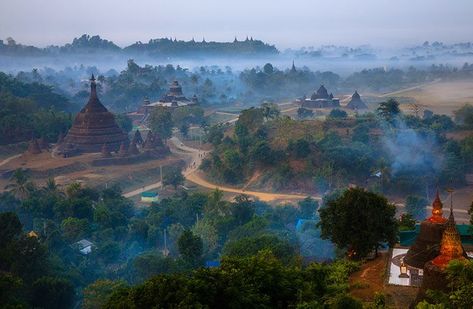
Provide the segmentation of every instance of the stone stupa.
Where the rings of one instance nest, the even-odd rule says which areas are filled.
[[[410,266],[420,269],[424,267],[425,263],[435,258],[439,253],[440,247],[439,245],[441,241],[447,219],[443,217],[443,205],[440,199],[438,189],[432,205],[432,216],[420,223],[420,232],[415,241],[415,242],[408,251],[403,261]]]
[[[78,152],[84,153],[101,152],[102,147],[105,143],[110,151],[117,151],[122,143],[128,143],[128,136],[120,129],[115,120],[114,115],[105,108],[97,97],[96,82],[93,74],[90,80],[91,86],[91,90],[90,97],[88,102],[77,115],[71,128],[64,139],[64,149],[73,149]]]
[[[453,213],[453,208],[451,204],[450,211],[450,215],[445,226],[440,245],[439,254],[432,260],[427,262],[424,267],[424,276],[421,289],[421,294],[429,289],[434,290],[439,290],[448,291],[448,279],[445,270],[449,263],[453,260],[464,262],[468,261],[467,255],[462,245],[460,234],[457,229]]]

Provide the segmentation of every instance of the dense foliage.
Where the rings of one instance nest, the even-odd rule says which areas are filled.
[[[223,259],[220,267],[208,269],[198,269],[189,274],[159,275],[136,287],[115,290],[104,308],[146,308],[157,307],[161,308],[184,307],[231,308],[255,307],[262,308],[285,308],[297,306],[315,308],[321,308],[325,305],[332,304],[336,309],[341,297],[346,297],[348,275],[356,269],[356,264],[343,261],[327,265],[313,263],[306,267],[294,266],[286,266],[269,251],[262,251],[254,256],[245,258],[228,257]]]
[[[381,103],[376,114],[349,116],[335,108],[325,121],[317,120],[298,121],[272,113],[265,112],[265,108],[278,109],[273,104],[242,111],[233,129],[220,125],[211,127],[205,139],[215,147],[213,152],[202,164],[201,168],[216,180],[234,184],[241,184],[252,179],[252,185],[274,189],[301,190],[322,193],[354,183],[382,193],[412,193],[423,195],[427,187],[432,193],[438,184],[451,185],[464,185],[465,175],[471,167],[472,145],[470,136],[461,142],[446,138],[446,133],[455,129],[455,123],[447,116],[433,114],[423,118],[403,114],[400,110],[398,102],[392,99]],[[412,213],[417,218],[420,214]]]
[[[377,254],[378,248],[386,244],[391,246],[395,244],[397,239],[397,223],[395,219],[396,207],[388,202],[386,198],[377,194],[366,191],[360,188],[352,188],[347,190],[339,197],[330,201],[319,211],[321,220],[319,224],[320,225],[323,238],[328,238],[340,248],[348,251],[349,256],[356,258],[363,258],[374,250]]]
[[[135,208],[132,202],[122,197],[119,189],[114,187],[103,190],[88,188],[75,183],[60,188],[52,179],[40,187],[32,182],[27,171],[17,170],[13,175],[5,193],[0,194],[0,216],[2,225],[0,267],[3,305],[19,304],[66,308],[83,297],[85,307],[105,302],[113,287],[120,289],[127,284],[138,284],[156,275],[180,272],[188,273],[210,261],[217,261],[225,257],[232,257],[234,261],[245,261],[265,250],[270,251],[278,267],[290,269],[297,266],[302,256],[316,256],[325,245],[319,240],[316,224],[304,226],[302,230],[296,230],[297,219],[312,219],[316,217],[317,203],[311,199],[302,200],[297,207],[290,205],[273,208],[264,203],[254,201],[245,196],[238,196],[234,202],[223,201],[222,191],[214,191],[209,194],[182,192],[171,198],[167,198],[146,208]],[[86,240],[92,242],[92,252],[88,254],[81,253],[78,241]],[[321,255],[322,260],[333,259],[333,254]],[[107,288],[103,280],[114,280]],[[346,278],[338,282],[346,288]],[[171,276],[186,278],[185,274]],[[207,273],[206,269],[197,272]]]
[[[38,83],[24,83],[13,77],[0,72],[0,144],[5,144],[12,143],[29,139],[34,135],[37,137],[44,137],[51,142],[56,140],[59,133],[64,132],[68,129],[71,124],[71,115],[64,112],[71,108],[67,99],[64,96],[54,93],[51,87]]]

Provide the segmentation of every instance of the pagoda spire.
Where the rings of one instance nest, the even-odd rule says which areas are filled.
[[[443,209],[442,211],[443,206],[439,194],[439,190],[437,189],[435,198],[432,204],[432,216],[427,220],[433,223],[444,223],[448,220],[447,219],[443,217]]]
[[[440,247],[440,254],[434,259],[432,261],[433,264],[441,268],[445,268],[451,260],[466,260],[464,248],[462,246],[461,237],[456,227],[453,211],[453,203],[452,198],[453,194],[453,190],[449,190],[451,197],[450,213],[445,229],[443,233],[441,242]]]
[[[90,95],[90,99],[96,99],[97,97],[96,84],[96,80],[94,74],[92,74],[90,80],[91,91]]]

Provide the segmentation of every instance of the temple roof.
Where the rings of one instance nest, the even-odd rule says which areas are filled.
[[[327,89],[323,86],[325,85],[321,85],[317,91],[317,93],[321,98],[325,98],[329,96],[328,93]]]

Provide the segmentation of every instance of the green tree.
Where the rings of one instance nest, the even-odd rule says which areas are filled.
[[[299,119],[303,119],[310,118],[314,116],[314,114],[312,110],[301,107],[297,110],[297,114]]]
[[[310,197],[308,197],[303,200],[298,202],[298,205],[301,213],[301,217],[305,219],[313,219],[315,215],[315,213],[319,205],[318,202]]]
[[[256,255],[258,252],[266,250],[272,252],[277,258],[285,263],[290,263],[295,261],[296,253],[296,248],[287,240],[282,239],[276,235],[268,234],[263,234],[254,236],[246,237],[234,241],[230,241],[226,243],[222,253],[227,256],[232,256],[247,257]]]
[[[224,136],[223,130],[223,126],[220,124],[215,125],[211,126],[205,137],[205,141],[206,140],[212,144],[213,146],[217,146],[221,143]]]
[[[385,197],[365,190],[360,188],[352,188],[345,191],[340,197],[328,201],[326,206],[319,210],[321,220],[318,225],[321,229],[321,236],[325,239],[329,239],[339,247],[348,249],[349,256],[356,258],[363,258],[373,250],[377,251],[382,242],[387,242],[391,245],[395,243],[397,234],[397,223],[395,217],[395,206],[389,203]]]
[[[331,110],[328,117],[332,119],[342,119],[347,117],[348,116],[346,112],[342,110],[336,108]]]
[[[57,308],[59,309],[72,307],[74,296],[74,288],[72,284],[68,281],[64,279],[57,278],[51,277],[41,277],[33,283],[32,300],[32,305],[43,308]]]
[[[10,191],[19,199],[23,199],[27,198],[30,193],[34,190],[34,186],[30,179],[30,177],[27,172],[20,168],[15,170],[10,179],[10,183],[4,188]]]
[[[140,283],[154,276],[161,274],[174,272],[179,271],[179,267],[176,262],[174,258],[170,257],[165,257],[160,253],[150,252],[146,252],[134,258],[132,262],[132,268],[131,273],[134,283]]]
[[[63,233],[63,236],[70,242],[74,242],[79,240],[85,236],[88,233],[89,229],[89,225],[87,220],[85,219],[81,219],[70,217],[65,219],[64,219],[61,224],[61,229]]]
[[[128,133],[133,129],[133,126],[131,118],[130,118],[125,114],[115,114],[115,120],[117,124],[123,132]]]
[[[203,243],[201,238],[193,233],[191,230],[185,230],[181,235],[178,240],[178,245],[179,251],[184,260],[192,264],[192,265],[196,265],[199,261],[202,256],[203,250]]]
[[[266,63],[263,68],[263,72],[268,75],[270,75],[274,73],[274,69],[271,63]]]
[[[406,212],[410,214],[415,220],[419,221],[424,219],[426,214],[426,208],[428,205],[428,201],[423,197],[415,195],[408,195],[406,198],[405,204],[405,208]]]
[[[85,309],[98,309],[102,308],[108,301],[113,291],[120,289],[125,288],[127,285],[125,281],[114,281],[106,279],[100,279],[88,285],[83,291],[84,298],[83,300],[82,307]]]
[[[280,111],[278,105],[277,105],[273,103],[263,103],[261,106],[262,111],[263,115],[266,120],[275,119],[279,117],[280,115]]]
[[[466,104],[459,109],[453,112],[455,121],[457,124],[466,128],[469,129],[473,128],[473,106],[470,104]]]
[[[399,107],[399,103],[394,99],[391,98],[385,102],[380,103],[378,109],[377,107],[377,112],[380,117],[386,121],[390,123],[392,123],[397,116],[401,113],[401,111]]]
[[[172,185],[176,190],[178,186],[183,184],[185,179],[183,175],[182,174],[182,168],[178,166],[166,166],[166,167],[163,172],[163,185]]]
[[[172,120],[172,115],[168,108],[162,107],[158,107],[153,109],[150,116],[149,120],[149,124],[152,132],[159,134],[160,138],[167,139],[171,137],[174,124]]]

